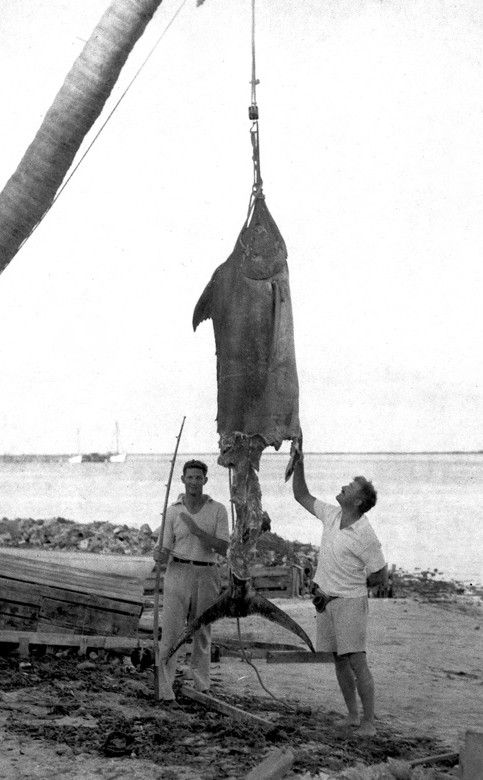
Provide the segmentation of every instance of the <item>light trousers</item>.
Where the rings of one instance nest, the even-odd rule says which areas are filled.
[[[187,622],[197,617],[215,601],[221,590],[221,581],[217,565],[203,566],[170,561],[164,577],[162,627],[159,658],[159,699],[175,699],[173,688],[178,656],[183,647],[166,662],[168,652],[184,631]],[[210,686],[211,629],[209,625],[199,629],[193,637],[190,668],[194,686],[198,691],[208,691]]]

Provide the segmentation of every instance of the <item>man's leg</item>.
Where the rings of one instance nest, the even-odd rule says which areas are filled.
[[[211,626],[207,625],[201,628],[194,634],[193,639],[191,659],[191,673],[195,689],[206,692],[210,689],[211,636]],[[193,616],[198,617],[216,600],[220,593],[221,587],[219,572],[216,566],[210,567],[193,567],[195,576],[197,581],[193,591],[191,608],[192,606]]]
[[[373,736],[376,732],[374,717],[374,683],[372,675],[368,666],[365,652],[349,653],[349,662],[355,677],[355,684],[362,704],[363,712],[359,733],[366,736]]]
[[[374,684],[372,676],[367,664],[365,649],[367,630],[368,598],[362,597],[336,599],[328,604],[327,611],[331,611],[333,615],[337,642],[338,659],[347,659],[345,664],[343,660],[336,662],[337,677],[349,711],[349,716],[346,722],[353,723],[359,723],[354,717],[357,707],[354,703],[357,691],[362,702],[363,714],[359,731],[361,735],[375,735],[374,714]]]
[[[338,655],[334,653],[335,670],[339,686],[343,695],[348,711],[348,715],[344,722],[345,725],[359,725],[360,721],[357,703],[356,688],[356,680],[348,654],[344,655]]]
[[[160,655],[159,662],[159,677],[158,696],[160,700],[174,701],[175,697],[172,686],[174,681],[179,651],[166,662],[166,657],[169,651],[184,629],[189,605],[189,595],[191,579],[190,565],[170,562],[165,575],[163,591],[162,633],[159,651]]]

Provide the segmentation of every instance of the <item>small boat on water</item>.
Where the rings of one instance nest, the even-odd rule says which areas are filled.
[[[111,453],[109,457],[109,461],[113,463],[121,463],[125,462],[126,458],[126,453],[124,452],[119,452],[115,453]]]
[[[101,453],[93,452],[91,453],[85,453],[72,456],[69,458],[69,462],[73,464],[88,462],[95,463],[110,461],[111,457],[112,457],[110,453]]]
[[[120,463],[124,463],[126,459],[127,455],[125,452],[121,451],[119,426],[117,422],[115,424],[115,450],[102,453],[97,452],[83,453],[81,452],[80,444],[78,447],[78,454],[73,455],[68,458],[69,463],[73,464],[86,463],[99,463],[103,462]],[[78,444],[79,442],[79,430],[78,432]]]

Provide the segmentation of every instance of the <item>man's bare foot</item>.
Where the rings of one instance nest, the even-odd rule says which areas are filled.
[[[373,721],[368,721],[363,718],[360,725],[359,729],[357,730],[357,734],[361,736],[376,736],[376,729],[375,725]]]
[[[341,721],[339,725],[344,726],[359,726],[361,721],[360,722],[360,718],[358,714],[349,714]]]

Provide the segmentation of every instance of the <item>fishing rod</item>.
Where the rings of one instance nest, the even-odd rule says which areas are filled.
[[[155,575],[154,598],[153,633],[154,663],[155,701],[159,701],[159,668],[160,664],[159,645],[159,596],[160,584],[161,564],[160,559],[156,560]],[[179,432],[172,460],[167,484],[160,531],[158,539],[158,547],[160,551],[162,550],[166,517],[170,488],[180,440],[186,417],[184,415]]]

